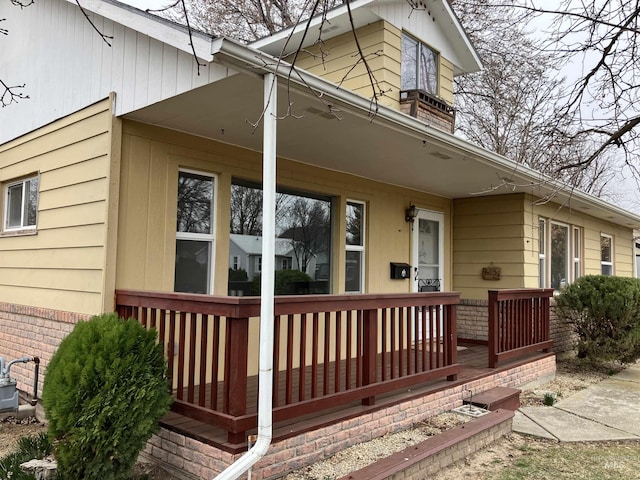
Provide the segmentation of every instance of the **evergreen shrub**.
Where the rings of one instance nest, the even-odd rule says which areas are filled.
[[[588,359],[598,363],[616,361],[623,363],[630,363],[640,358],[640,279],[597,275],[583,276],[564,289],[556,298],[555,311],[560,319],[570,324],[577,336],[577,357]]]
[[[157,430],[159,418],[167,412],[171,402],[166,374],[166,363],[160,346],[156,344],[156,332],[146,330],[134,320],[123,320],[112,314],[105,314],[77,324],[73,330],[61,343],[48,366],[45,378],[42,400],[48,422],[48,430],[61,476],[71,479],[119,480],[129,478],[139,453],[153,432]]]
[[[303,293],[315,293],[313,292],[307,292],[309,283],[314,280],[307,274],[298,270],[275,270],[275,278],[274,291],[275,295],[287,295]],[[257,274],[252,281],[252,293],[255,295],[260,295],[261,289],[261,274]]]

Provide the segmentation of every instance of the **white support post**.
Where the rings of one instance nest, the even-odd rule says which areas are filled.
[[[264,78],[263,154],[263,218],[262,251],[261,302],[259,340],[260,344],[259,359],[258,434],[254,446],[244,455],[217,476],[214,480],[235,480],[247,471],[266,454],[272,440],[272,403],[274,308],[275,255],[275,210],[276,188],[276,167],[277,77],[271,73],[265,73]]]

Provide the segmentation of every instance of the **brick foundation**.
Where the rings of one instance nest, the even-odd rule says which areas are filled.
[[[267,454],[252,470],[252,480],[266,480],[280,477],[287,473],[324,459],[356,443],[365,442],[383,435],[408,428],[413,424],[461,405],[469,390],[479,392],[499,386],[516,387],[555,373],[555,356],[551,355],[542,359],[512,368],[481,379],[457,385],[450,389],[437,392],[386,408],[274,443]],[[159,433],[151,439],[146,448],[145,453],[167,464],[187,471],[195,478],[212,478],[239,457],[162,428]]]
[[[479,300],[461,299],[461,303],[457,307],[457,326],[458,338],[487,342],[488,338],[488,300]],[[574,336],[570,326],[560,321],[554,311],[553,306],[553,299],[551,299],[552,306],[550,316],[550,330],[551,340],[554,342],[553,351],[557,353],[566,352],[572,349],[574,344]]]
[[[7,361],[27,355],[40,358],[41,364],[38,391],[42,393],[42,386],[46,367],[61,341],[73,328],[76,323],[81,320],[87,320],[92,316],[82,314],[0,302],[0,353]],[[32,364],[14,364],[11,369],[11,377],[16,379],[18,383],[18,389],[29,394],[33,391],[33,377],[34,369]]]

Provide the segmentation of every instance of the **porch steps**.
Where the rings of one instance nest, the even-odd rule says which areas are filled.
[[[472,396],[470,400],[464,400],[463,404],[469,404],[493,411],[499,409],[504,409],[514,411],[520,408],[520,401],[519,397],[522,390],[506,387],[496,387]]]
[[[487,446],[512,431],[512,420],[515,414],[513,410],[497,410],[451,429],[382,459],[361,469],[342,477],[337,480],[383,480],[387,479],[396,480],[421,480],[427,478],[431,478],[442,468],[461,459]]]

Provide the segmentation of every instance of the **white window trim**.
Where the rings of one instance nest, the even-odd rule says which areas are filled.
[[[611,267],[611,276],[615,276],[614,261],[615,256],[614,247],[614,240],[612,235],[606,234],[601,232],[600,234],[601,240],[604,236],[604,238],[609,238],[610,242],[610,251],[611,261],[604,261],[602,258],[602,250],[601,253],[601,258],[600,262],[601,264],[601,268],[600,272],[602,275],[602,267],[606,265]]]
[[[211,258],[209,267],[210,268],[207,289],[207,294],[213,294],[215,274],[216,242],[216,219],[217,203],[218,179],[217,175],[203,171],[184,168],[178,168],[178,177],[176,180],[176,186],[180,172],[189,173],[212,178],[213,184],[213,195],[211,209],[211,233],[207,234],[187,232],[178,232],[176,229],[176,240],[186,240],[209,241],[211,245]]]
[[[37,227],[39,201],[40,193],[40,183],[39,175],[32,175],[21,179],[9,181],[4,183],[3,192],[3,200],[4,206],[2,226],[2,232],[15,233],[24,231],[29,232],[35,231]],[[33,180],[34,179],[38,179],[38,195],[36,205],[36,223],[33,225],[24,225],[24,204],[26,196],[25,193],[26,182]],[[22,185],[22,191],[21,220],[19,226],[11,227],[8,226],[9,216],[9,204],[8,197],[10,188],[17,185]]]
[[[366,261],[366,227],[367,213],[366,202],[358,200],[347,199],[345,206],[345,211],[349,203],[361,205],[363,213],[362,220],[362,229],[361,233],[362,245],[350,245],[346,244],[346,230],[345,233],[345,251],[354,251],[361,252],[360,285],[360,291],[346,291],[346,257],[344,266],[345,270],[345,293],[364,293],[366,290],[365,286],[366,272],[365,267]],[[345,229],[346,227],[346,221],[345,223]]]
[[[573,260],[572,264],[573,268],[572,272],[572,282],[576,281],[582,274],[582,236],[580,227],[574,226],[572,228],[572,241],[571,245],[572,249],[572,256]]]
[[[539,218],[538,227],[539,231],[538,232],[538,242],[539,250],[538,254],[539,280],[539,288],[546,288],[549,284],[548,277],[547,258],[546,252],[548,251],[547,240],[547,220],[543,218]],[[541,244],[544,250],[541,253],[540,248]],[[540,268],[540,264],[543,268],[541,273]]]

